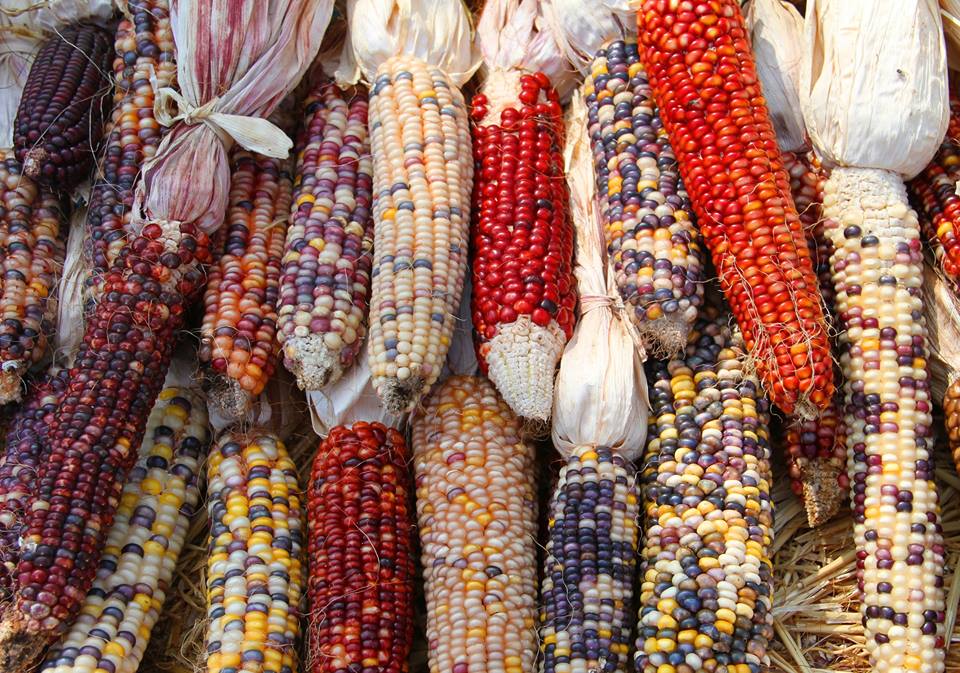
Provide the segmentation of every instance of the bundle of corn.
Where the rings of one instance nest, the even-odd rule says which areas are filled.
[[[408,508],[409,484],[406,447],[401,433],[377,423],[356,422],[352,427],[336,426],[320,446],[311,471],[307,499],[310,621],[307,656],[311,673],[330,673],[373,667],[384,673],[401,673],[407,670],[413,631],[413,591],[414,587],[413,532]]]
[[[862,617],[870,660],[876,670],[942,671],[944,658],[944,551],[937,492],[933,479],[930,384],[927,369],[926,329],[921,288],[923,273],[919,222],[909,206],[902,176],[911,177],[928,165],[948,124],[946,72],[942,27],[937,9],[924,1],[897,3],[895,16],[872,6],[825,0],[808,2],[801,95],[806,125],[817,151],[830,169],[823,200],[826,231],[836,249],[831,262],[836,293],[836,315],[844,328],[839,337],[844,378],[846,438]]]
[[[415,3],[386,0],[351,0],[348,4],[349,37],[346,52],[358,65],[350,80],[363,76],[371,85],[369,119],[370,141],[373,164],[374,255],[371,286],[369,363],[377,393],[387,409],[394,413],[410,412],[438,378],[448,350],[467,269],[467,240],[473,173],[467,111],[459,88],[475,70],[468,12],[460,0],[438,0]]]
[[[194,388],[168,385],[161,393],[151,414],[138,462],[130,472],[119,498],[117,514],[106,540],[93,585],[87,594],[79,616],[65,636],[47,652],[40,670],[46,673],[70,673],[74,671],[112,671],[116,673],[136,673],[164,602],[191,519],[199,499],[198,474],[209,440],[207,416],[204,400]]]
[[[484,83],[472,100],[473,142],[476,176],[473,199],[472,264],[472,316],[480,365],[516,414],[533,421],[548,421],[553,399],[553,373],[573,329],[576,298],[572,275],[573,234],[566,213],[566,191],[563,175],[563,122],[560,98],[551,76],[563,75],[565,61],[551,33],[543,28],[539,2],[532,0],[488,0],[480,18],[477,34],[486,72]]]
[[[534,469],[535,447],[522,439],[520,422],[487,379],[469,376],[450,377],[432,394],[413,423],[412,446],[417,489],[417,514],[422,552],[424,588],[427,601],[427,641],[431,673],[466,670],[530,671],[537,658],[536,606],[537,602],[537,504]]]
[[[344,91],[325,79],[319,79],[304,102],[305,117],[298,145],[293,202],[283,258],[278,326],[285,366],[296,375],[300,388],[314,391],[337,381],[356,360],[365,334],[372,259],[373,232],[372,205],[372,162],[367,128],[368,104],[364,91]]]
[[[207,381],[210,403],[223,417],[238,421],[244,418],[274,372],[278,353],[277,328],[280,276],[287,217],[291,201],[292,184],[287,162],[238,149],[232,153],[230,200],[224,224],[225,244],[217,261],[209,268],[204,296],[205,312],[200,333],[199,360],[208,368]]]
[[[209,233],[223,222],[229,184],[225,134],[229,133],[244,148],[264,154],[285,156],[292,144],[282,132],[264,119],[296,84],[318,49],[333,4],[327,0],[215,1],[182,0],[172,7],[171,20],[178,48],[178,79],[183,94],[162,88],[157,95],[181,108],[176,116],[161,115],[161,121],[175,125],[145,169],[133,206],[135,231],[106,276],[103,293],[89,319],[64,397],[49,429],[50,455],[38,474],[39,491],[25,525],[16,600],[6,605],[0,621],[0,663],[13,673],[25,670],[47,642],[63,632],[89,589],[117,503],[109,495],[135,461],[148,416],[160,390],[186,307],[204,286],[202,264],[210,261]]]
[[[772,400],[784,411],[812,418],[829,405],[834,391],[828,334],[809,252],[760,87],[743,20],[737,0],[721,0],[704,6],[688,1],[644,0],[638,10],[641,42],[640,55],[692,201],[702,233],[720,277],[721,285],[743,334],[750,355]]]

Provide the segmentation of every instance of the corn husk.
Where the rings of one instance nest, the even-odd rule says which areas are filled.
[[[828,168],[836,165],[889,170],[908,180],[920,172],[933,157],[946,132],[948,121],[947,65],[942,25],[936,0],[884,0],[876,2],[851,2],[847,0],[808,0],[806,13],[804,57],[800,73],[801,97],[805,125],[816,150]]]
[[[930,355],[931,392],[934,400],[938,402],[943,400],[946,390],[960,374],[960,302],[948,281],[940,275],[934,266],[928,262],[924,264],[924,279],[923,292],[925,299],[924,308],[928,329],[928,340]]]
[[[56,327],[52,340],[54,362],[68,368],[72,367],[73,360],[82,342],[85,327],[84,306],[84,288],[87,275],[83,246],[86,233],[85,225],[87,212],[87,203],[74,207],[70,217],[69,230],[64,265],[57,287],[56,306]],[[82,189],[82,193],[89,194],[89,184]]]
[[[960,0],[939,0],[940,12],[946,40],[948,62],[951,68],[956,69],[960,68]]]
[[[612,273],[605,259],[605,244],[596,200],[592,153],[586,127],[586,110],[580,91],[574,93],[568,118],[565,166],[570,192],[571,213],[576,233],[575,271],[580,297],[581,314],[572,338],[565,348],[555,384],[552,436],[554,444],[565,456],[576,447],[586,445],[607,446],[619,449],[627,459],[636,460],[643,448],[646,436],[649,406],[641,343],[624,308]]]
[[[631,10],[626,0],[594,0],[590,3],[579,0],[543,0],[543,13],[566,57],[573,66],[583,74],[589,73],[591,64],[597,51],[609,42],[635,36],[637,31],[635,10]]]
[[[751,43],[764,96],[777,137],[781,151],[800,151],[808,146],[799,96],[800,70],[803,52],[803,18],[794,5],[784,0],[751,0],[745,12],[745,19],[751,38]]]
[[[135,194],[131,221],[135,232],[147,222],[192,222],[208,233],[220,227],[227,206],[230,181],[228,152],[235,142],[248,150],[273,157],[286,158],[293,144],[284,132],[266,119],[296,85],[317,54],[332,12],[333,0],[171,0],[171,24],[177,48],[177,78],[179,92],[165,86],[157,92],[155,110],[159,123],[173,127],[159,146],[156,156],[145,164]]]

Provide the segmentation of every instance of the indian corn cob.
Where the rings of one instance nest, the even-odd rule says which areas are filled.
[[[550,501],[544,572],[541,583],[540,637],[544,673],[616,673],[628,670],[628,653],[634,624],[632,602],[636,559],[640,533],[638,525],[639,497],[635,469],[617,450],[608,447],[582,446],[573,450],[562,467]]]
[[[417,495],[417,506],[427,607],[427,634],[430,673],[493,671],[520,673],[532,670],[537,656],[536,619],[537,564],[536,560],[537,502],[535,487],[535,447],[521,438],[521,423],[489,382],[481,377],[453,376],[431,395],[421,415],[415,420],[412,433]]]
[[[632,309],[632,317],[647,347],[669,356],[682,350],[703,299],[704,260],[688,194],[680,178],[677,161],[652,96],[650,85],[641,65],[636,42],[616,40],[597,52],[584,86],[600,210],[609,255],[621,297]]]
[[[377,423],[356,422],[352,427],[335,426],[321,445],[313,463],[307,499],[309,577],[308,584],[310,614],[308,662],[311,673],[329,673],[374,669],[383,673],[407,672],[413,632],[414,589],[413,528],[409,510],[410,486],[406,447],[401,433]]]
[[[944,396],[943,403],[943,408],[949,444],[954,462],[959,474],[960,472],[960,378],[950,384]]]
[[[95,580],[78,617],[62,640],[48,651],[40,670],[46,673],[136,673],[173,577],[173,572],[199,499],[198,474],[209,439],[208,421],[204,400],[195,390],[170,385],[162,391],[150,417],[143,447],[123,489],[116,517],[108,535]]]
[[[304,580],[301,556],[303,522],[296,468],[282,442],[270,432],[255,429],[245,433],[229,431],[219,438],[208,462],[208,510],[210,525],[207,571],[207,601],[206,670],[211,673],[252,670],[266,672],[285,673],[297,670],[295,646],[299,631],[299,610]]]
[[[806,238],[811,255],[828,321],[831,320],[834,301],[834,291],[830,269],[830,261],[833,251],[832,245],[825,233],[822,212],[822,201],[824,184],[827,176],[825,172],[818,164],[813,153],[803,154],[792,152],[783,152],[781,156],[790,182],[790,189],[801,222],[806,233]]]
[[[921,290],[923,275],[921,241],[917,215],[908,208],[906,190],[900,177],[889,171],[837,167],[825,184],[824,203],[827,231],[836,250],[832,262],[838,318],[846,328],[840,334],[846,399],[845,418],[849,475],[866,647],[876,671],[943,671],[945,605],[943,571],[945,561],[937,491],[933,479],[931,418],[932,406],[927,369],[926,329]]]
[[[230,203],[221,231],[225,231],[225,244],[219,259],[208,269],[208,281],[204,296],[205,312],[201,328],[200,362],[207,366],[210,401],[226,418],[242,419],[275,370],[278,348],[276,340],[280,278],[287,217],[290,208],[292,185],[287,162],[236,149],[232,154]]]
[[[638,12],[641,63],[647,72],[665,129],[673,147],[706,244],[710,250],[724,290],[762,380],[773,401],[786,412],[811,417],[830,403],[834,390],[830,346],[815,275],[769,116],[763,99],[738,2],[730,0],[697,3],[692,0],[642,0]]]
[[[472,285],[472,312],[479,364],[512,409],[522,417],[544,422],[550,418],[553,394],[553,375],[564,347],[574,331],[576,295],[572,274],[573,232],[567,217],[567,194],[563,171],[563,114],[558,95],[546,74],[494,69],[477,95],[473,96],[471,111],[475,165]]]
[[[367,128],[368,106],[366,95],[358,90],[347,94],[327,80],[317,84],[304,102],[306,116],[297,152],[293,203],[284,251],[278,327],[286,367],[297,376],[300,388],[313,391],[337,380],[356,360],[365,335],[373,252],[372,185],[373,168]]]
[[[729,318],[709,308],[691,333],[685,353],[670,361],[648,361],[652,415],[643,481],[644,516],[647,534],[642,554],[640,610],[635,662],[638,673],[718,671],[758,673],[770,664],[766,649],[773,636],[771,546],[773,534],[769,432],[769,407],[756,377],[748,372],[742,337],[728,326]]]
[[[23,174],[19,163],[9,150],[0,150],[0,265],[0,375],[0,403],[19,400],[21,393],[21,375],[45,355],[52,326],[54,303],[49,299],[66,252],[61,225],[66,216],[64,204],[54,191],[36,182]]]
[[[14,146],[25,175],[58,190],[68,191],[87,178],[93,163],[95,149],[99,145],[104,118],[109,110],[108,75],[111,59],[111,35],[104,29],[89,23],[79,23],[64,27],[46,40],[34,59],[21,97],[14,128]]]
[[[370,95],[369,128],[374,170],[374,250],[370,313],[370,367],[376,392],[390,412],[409,412],[439,377],[452,335],[467,268],[467,244],[473,171],[467,110],[461,93],[447,74],[414,56],[392,56],[379,67]]]

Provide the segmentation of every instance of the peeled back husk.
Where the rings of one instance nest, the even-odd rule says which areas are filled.
[[[542,0],[543,13],[566,57],[581,74],[588,74],[596,52],[610,42],[629,38],[636,35],[637,29],[635,10],[631,11],[628,3],[623,0],[593,0],[587,3],[580,0]]]
[[[947,389],[960,375],[960,301],[955,294],[949,282],[940,275],[932,264],[928,261],[924,266],[923,294],[925,298],[924,311],[928,327],[928,340],[930,355],[931,394],[934,400],[939,401],[943,400]]]

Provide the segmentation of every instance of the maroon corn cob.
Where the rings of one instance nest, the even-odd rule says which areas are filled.
[[[45,42],[35,58],[23,90],[14,127],[14,145],[25,174],[58,190],[68,191],[86,178],[93,164],[94,149],[99,143],[104,118],[108,109],[107,83],[111,57],[111,35],[105,30],[92,24],[82,23],[63,28]]]

